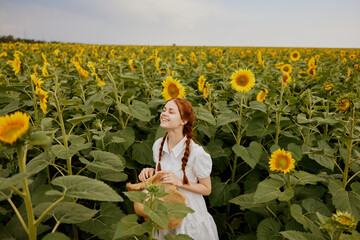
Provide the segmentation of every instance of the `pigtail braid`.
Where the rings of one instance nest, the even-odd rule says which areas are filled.
[[[187,137],[185,150],[184,155],[182,159],[182,163],[183,179],[183,184],[189,184],[188,178],[187,178],[186,174],[185,169],[187,165],[188,160],[190,153],[190,145],[192,138],[192,126],[191,122],[186,123],[184,126],[183,132],[186,137]]]
[[[157,166],[157,171],[161,171],[161,166],[160,162],[162,157],[163,150],[163,146],[168,133],[166,133],[163,138],[160,146],[159,153],[159,158]]]

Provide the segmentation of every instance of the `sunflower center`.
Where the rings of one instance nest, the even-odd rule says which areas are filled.
[[[287,71],[288,73],[289,69],[288,67],[284,67],[283,69],[286,73]]]
[[[249,82],[249,78],[245,75],[239,75],[236,79],[237,86],[238,85],[243,86],[247,86],[247,85]]]
[[[297,52],[296,54],[295,52],[293,55],[294,58],[297,58],[298,56]]]
[[[349,217],[343,216],[341,216],[337,219],[339,219],[339,221],[341,224],[350,226],[352,222],[351,219],[347,218]]]
[[[169,85],[168,88],[168,92],[171,97],[177,97],[179,95],[179,91],[178,87],[174,84],[173,83]]]
[[[2,134],[2,137],[5,139],[12,139],[16,134],[19,130],[23,128],[23,125],[19,124],[12,124],[14,125],[10,125],[5,128]]]
[[[277,168],[279,168],[283,170],[287,169],[289,162],[288,158],[287,158],[284,156],[280,156],[275,163]]]

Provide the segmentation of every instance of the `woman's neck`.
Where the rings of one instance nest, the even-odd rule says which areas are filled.
[[[168,145],[168,147],[169,151],[179,143],[184,137],[183,132],[182,134],[182,130],[181,132],[172,131],[168,131],[167,141]]]

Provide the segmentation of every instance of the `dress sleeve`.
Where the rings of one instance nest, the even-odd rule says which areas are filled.
[[[152,147],[153,156],[153,160],[155,163],[156,165],[158,161],[159,152],[159,148],[158,144],[159,146],[158,142],[160,141],[156,140],[158,141],[155,141]]]
[[[212,161],[211,157],[208,153],[204,151],[202,147],[199,147],[195,153],[194,170],[195,175],[199,178],[204,178],[209,177],[212,169]]]

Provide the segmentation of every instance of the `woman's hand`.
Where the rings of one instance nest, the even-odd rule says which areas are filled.
[[[149,178],[155,174],[155,169],[153,168],[143,168],[138,177],[141,182],[144,182]]]
[[[172,171],[163,170],[165,171],[159,171],[163,173],[164,173],[164,174],[161,179],[162,184],[163,183],[167,183],[174,184],[176,186],[182,186],[183,184],[183,183],[182,179],[178,178]]]

